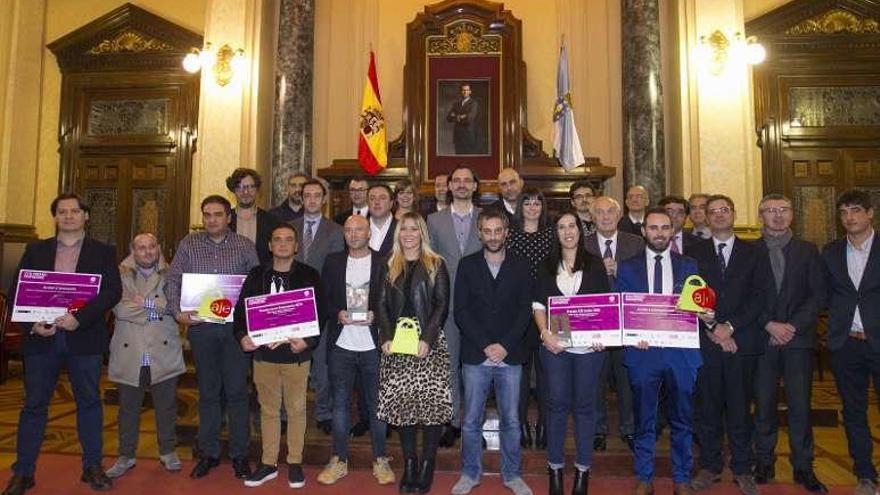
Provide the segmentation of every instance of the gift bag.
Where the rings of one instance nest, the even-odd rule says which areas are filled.
[[[391,352],[396,354],[418,355],[419,339],[421,331],[419,322],[417,318],[409,317],[401,317],[397,320],[395,332],[391,347]]]

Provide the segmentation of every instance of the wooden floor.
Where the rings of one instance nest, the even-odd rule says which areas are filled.
[[[823,379],[814,381],[813,402],[814,415],[820,425],[815,427],[816,453],[815,467],[818,477],[830,486],[851,487],[854,483],[843,430],[839,418],[840,402],[829,373]],[[40,471],[55,463],[65,464],[74,484],[61,491],[38,490],[37,493],[79,493],[75,474],[79,468],[78,454],[80,450],[75,427],[75,406],[67,379],[62,377],[51,405],[47,430],[42,452],[62,455],[42,456],[39,463]],[[12,362],[11,377],[0,389],[0,469],[5,471],[14,460],[17,422],[23,395],[20,364]],[[615,437],[609,437],[609,451],[594,458],[594,471],[598,480],[610,479],[608,489],[626,487],[631,483],[631,458],[624,444]],[[177,452],[183,460],[192,460],[192,434],[197,428],[196,392],[192,380],[183,379],[178,395],[180,400],[179,417],[181,444]],[[153,411],[145,408],[142,418],[141,436],[138,450],[139,466],[137,472],[142,473],[156,471],[159,465],[151,460],[158,458]],[[762,493],[791,493],[791,467],[787,459],[788,445],[786,430],[782,428],[778,445],[777,480],[772,489],[765,487]],[[329,457],[330,439],[316,429],[310,419],[307,433],[306,463],[317,467]],[[111,466],[117,451],[117,406],[107,404],[104,409],[104,439],[105,467]],[[546,491],[546,476],[541,476],[546,462],[544,451],[524,450],[523,468],[541,489],[535,492]],[[449,473],[437,487],[453,484],[458,464],[458,452],[454,449],[441,449],[441,468]],[[880,415],[877,398],[873,397],[869,420],[875,445],[875,462],[880,461]],[[366,468],[369,464],[369,440],[365,437],[352,442],[352,456],[359,458],[353,467]],[[658,476],[668,476],[668,433],[658,443]],[[162,492],[175,493],[179,485],[182,494],[192,482],[184,476],[169,477],[169,490]],[[498,457],[490,435],[489,450],[485,456],[486,472],[492,472]],[[398,470],[401,456],[396,438],[391,438],[388,445],[389,454],[396,459],[392,464]],[[234,487],[236,482],[226,473],[216,477]],[[255,455],[259,448],[256,431],[254,435]],[[315,488],[314,471],[309,478],[311,488]],[[380,491],[388,494],[394,490],[383,487]],[[0,484],[5,484],[6,475],[0,475]],[[288,489],[280,480],[274,485]],[[104,387],[111,390],[113,385],[105,381]],[[228,466],[221,469],[221,473],[231,470]],[[132,493],[151,493],[135,489]],[[347,483],[349,488],[362,486]],[[613,493],[608,491],[594,491],[594,493]],[[366,477],[373,479],[365,469]]]

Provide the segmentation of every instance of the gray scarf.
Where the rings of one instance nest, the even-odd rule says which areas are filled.
[[[785,259],[783,250],[792,238],[792,232],[789,228],[785,233],[778,235],[773,235],[769,234],[766,228],[762,230],[762,237],[768,249],[771,266],[774,277],[777,293],[781,292],[783,278],[785,271]]]

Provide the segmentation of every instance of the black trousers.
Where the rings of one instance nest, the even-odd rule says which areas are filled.
[[[531,370],[534,369],[535,373],[535,396],[537,404],[538,414],[536,421],[537,424],[545,425],[546,405],[546,401],[545,397],[546,393],[545,374],[543,364],[539,358],[540,345],[528,350],[527,359],[523,364],[521,378],[518,411],[519,418],[521,425],[529,425],[528,412],[529,400],[531,396]]]
[[[813,366],[813,349],[795,349],[784,346],[770,346],[764,354],[758,358],[755,382],[756,407],[754,440],[757,462],[764,465],[769,465],[775,463],[775,449],[778,437],[777,394],[779,378],[783,377],[787,414],[791,465],[797,470],[811,470],[813,466],[814,452],[814,442],[810,416],[811,404],[811,390]]]
[[[631,435],[635,434],[635,424],[633,410],[633,395],[627,370],[623,363],[624,348],[611,348],[606,351],[607,358],[601,372],[597,389],[596,410],[596,435],[608,435],[607,416],[607,398],[610,391],[610,383],[613,382],[616,396],[619,416],[619,432],[621,436]]]
[[[172,453],[177,445],[176,430],[177,404],[176,395],[178,378],[176,376],[157,383],[152,383],[149,366],[142,366],[140,372],[140,386],[134,387],[124,384],[118,384],[119,396],[119,409],[118,413],[119,433],[119,456],[134,458],[138,442],[142,403],[146,391],[149,389],[154,406],[157,436],[160,455]]]
[[[867,419],[869,383],[872,379],[875,390],[880,396],[880,352],[873,351],[867,341],[848,338],[842,348],[832,352],[832,367],[837,388],[843,402],[843,416],[849,452],[854,462],[854,473],[858,479],[864,478],[875,479],[878,471],[872,463],[873,443]]]

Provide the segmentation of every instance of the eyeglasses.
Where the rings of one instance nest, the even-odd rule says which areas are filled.
[[[730,208],[725,206],[725,207],[714,208],[712,209],[708,209],[708,213],[713,215],[718,214],[727,214],[731,212],[733,210]]]
[[[685,211],[683,209],[679,210],[675,209],[665,209],[666,213],[671,217],[682,217],[686,215]]]
[[[762,209],[762,213],[768,213],[772,215],[784,214],[789,212],[793,209],[790,207],[773,207],[767,208]]]
[[[592,194],[576,194],[572,196],[572,200],[579,201],[585,200],[591,198],[595,196]]]
[[[355,192],[360,193],[367,192],[368,190],[368,188],[364,187],[356,187],[358,188],[351,187],[353,188],[349,188],[349,192]]]
[[[252,184],[239,184],[236,188],[237,191],[251,191],[259,189],[256,185]]]

